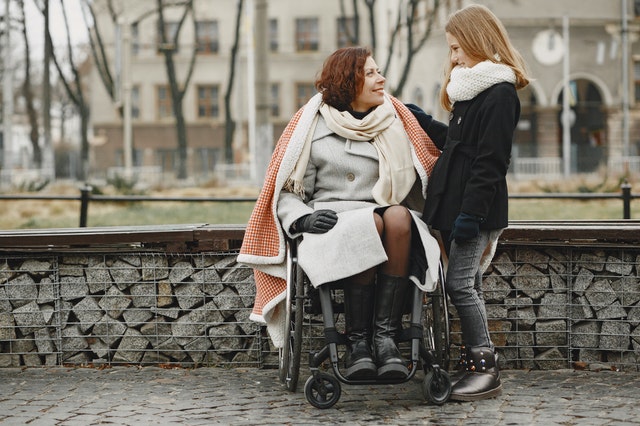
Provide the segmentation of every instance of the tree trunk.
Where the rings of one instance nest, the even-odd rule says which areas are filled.
[[[43,161],[43,168],[48,175],[49,180],[55,180],[56,174],[55,157],[52,143],[51,128],[51,95],[50,66],[52,53],[51,46],[46,40],[49,33],[50,20],[49,15],[49,0],[44,0],[44,29],[45,36],[43,66],[42,91],[43,137],[43,146],[44,150]]]
[[[189,82],[195,61],[195,53],[197,48],[194,43],[192,60],[190,65],[190,69],[182,90],[178,82],[175,67],[174,56],[178,43],[180,30],[187,13],[193,5],[190,1],[185,7],[184,13],[172,40],[169,47],[166,47],[169,41],[166,32],[162,0],[157,0],[157,4],[159,21],[159,28],[161,36],[162,52],[164,56],[167,75],[171,93],[173,110],[176,121],[176,128],[178,159],[177,178],[182,180],[187,178],[187,144],[186,125],[184,117],[182,102],[184,94]]]
[[[89,115],[89,111],[84,102],[79,108],[81,117],[81,147],[80,164],[80,168],[78,172],[78,180],[82,181],[86,180],[89,174],[89,154],[88,131]]]
[[[33,165],[39,170],[42,166],[42,153],[39,143],[38,118],[36,109],[34,103],[34,99],[30,75],[31,68],[30,59],[30,48],[26,25],[26,19],[24,9],[24,0],[19,0],[19,6],[22,16],[22,33],[25,46],[25,53],[24,58],[25,62],[24,69],[24,81],[22,87],[22,94],[25,100],[25,105],[29,122],[30,129],[29,136],[33,151]]]
[[[227,89],[224,97],[225,115],[225,159],[227,164],[233,164],[234,160],[233,145],[233,141],[235,129],[235,122],[232,117],[231,112],[231,98],[235,75],[236,60],[239,44],[239,35],[243,4],[243,0],[238,0],[237,9],[234,42],[231,52],[229,78]]]

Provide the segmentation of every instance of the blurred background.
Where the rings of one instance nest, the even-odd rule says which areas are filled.
[[[256,197],[275,142],[293,114],[315,93],[314,81],[324,59],[337,48],[350,45],[368,45],[387,80],[387,91],[406,102],[414,103],[444,122],[448,118],[437,102],[448,52],[442,27],[450,13],[470,3],[484,4],[500,17],[527,63],[533,82],[519,93],[523,111],[514,140],[509,179],[512,194],[532,192],[619,192],[621,184],[635,184],[640,170],[640,1],[628,0],[328,0],[321,2],[278,0],[4,0],[0,4],[0,64],[2,100],[0,147],[0,193],[77,194],[80,185],[90,185],[94,194],[144,194],[156,196]],[[152,205],[106,205],[92,217],[91,224],[181,222],[246,223],[253,203],[247,202],[229,207],[228,217],[216,218],[221,206]],[[0,204],[0,228],[75,226],[78,211],[67,202],[2,200]],[[621,202],[587,201],[571,204],[532,200],[512,202],[512,219],[620,218]],[[72,220],[55,221],[71,212]]]

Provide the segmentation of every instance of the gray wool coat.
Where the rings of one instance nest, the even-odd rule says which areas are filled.
[[[312,140],[310,159],[304,177],[305,198],[283,189],[280,193],[277,206],[277,214],[283,228],[290,238],[301,236],[291,232],[290,227],[297,219],[316,210],[329,209],[338,212],[338,221],[335,227],[324,234],[305,233],[298,247],[299,263],[314,286],[348,277],[383,263],[387,258],[373,219],[373,209],[380,207],[373,198],[371,193],[379,175],[377,151],[371,143],[346,140],[332,132],[320,115]],[[420,180],[416,179],[413,189],[402,204],[410,208],[418,234],[412,256],[411,278],[423,291],[432,291],[435,286],[433,270],[427,273],[427,264],[432,264],[440,255],[438,244],[417,212],[421,212],[424,204]],[[431,263],[426,261],[428,253]]]

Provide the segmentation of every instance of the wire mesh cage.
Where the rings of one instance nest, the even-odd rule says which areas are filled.
[[[640,264],[640,250],[632,247],[596,249],[566,245],[555,247],[507,247],[498,251],[484,277],[482,290],[492,339],[501,355],[500,362],[504,367],[542,369],[583,368],[637,370],[640,345]],[[460,324],[454,308],[451,307],[452,340],[454,353],[461,344]]]
[[[0,364],[5,366],[75,364],[123,364],[196,366],[203,365],[261,365],[262,333],[257,324],[248,320],[254,297],[252,270],[236,263],[237,252],[187,254],[137,253],[93,255],[71,254],[49,257],[5,258],[0,269]]]
[[[102,365],[121,364],[183,366],[249,366],[278,368],[278,350],[273,347],[265,328],[249,319],[255,295],[252,269],[237,263],[237,250],[188,253],[113,250],[105,253],[83,252],[6,255],[0,256],[0,367],[64,365]],[[555,369],[568,367],[631,370],[638,370],[640,349],[640,249],[630,245],[619,247],[600,247],[563,245],[545,246],[507,245],[500,246],[484,277],[483,292],[491,334],[503,368]],[[321,315],[306,307],[303,353],[307,353],[324,345]],[[460,324],[454,307],[450,305],[451,358],[455,360],[461,341]]]

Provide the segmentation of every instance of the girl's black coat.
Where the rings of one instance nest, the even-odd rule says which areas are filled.
[[[442,151],[428,183],[426,201],[422,219],[435,229],[450,231],[457,216],[461,212],[482,218],[481,229],[507,228],[508,222],[508,194],[506,176],[509,165],[514,131],[520,115],[520,105],[514,84],[501,83],[488,88],[469,101],[456,102],[450,115],[449,126],[417,115],[419,120],[433,141]]]

